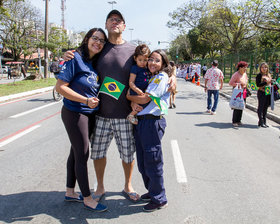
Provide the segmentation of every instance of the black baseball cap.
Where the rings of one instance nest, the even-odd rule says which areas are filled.
[[[114,9],[115,10],[110,11],[108,15],[107,14],[106,22],[113,14],[114,16],[114,14],[119,16],[123,21],[125,24],[125,20],[123,16],[119,11]]]

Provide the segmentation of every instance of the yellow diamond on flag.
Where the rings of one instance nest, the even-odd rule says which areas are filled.
[[[117,93],[115,92],[120,92],[120,90],[117,84],[115,83],[117,82],[108,82],[110,83],[105,83],[104,85],[107,89],[108,91],[112,93],[112,92]]]
[[[107,76],[104,79],[99,91],[99,93],[103,93],[108,95],[118,100],[123,91],[125,87],[126,86],[116,80]]]

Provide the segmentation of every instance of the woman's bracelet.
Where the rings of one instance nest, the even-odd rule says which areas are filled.
[[[86,104],[88,107],[88,99],[87,97]]]

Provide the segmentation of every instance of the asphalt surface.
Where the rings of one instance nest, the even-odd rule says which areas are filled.
[[[279,224],[280,204],[279,190],[280,186],[280,152],[277,146],[279,139],[279,125],[269,121],[270,128],[257,128],[257,114],[246,108],[241,119],[244,125],[235,129],[231,123],[232,111],[229,107],[227,98],[220,97],[216,116],[206,113],[206,96],[204,89],[182,79],[178,79],[178,93],[176,97],[176,108],[168,110],[166,131],[162,142],[164,158],[164,178],[169,207],[152,213],[144,213],[142,207],[146,204],[142,202],[135,204],[125,199],[121,193],[124,181],[121,163],[115,141],[112,142],[108,151],[108,161],[105,174],[106,197],[101,201],[110,208],[107,212],[99,214],[84,209],[82,203],[72,203],[64,202],[66,171],[66,163],[69,152],[70,143],[61,119],[61,110],[62,102],[54,102],[51,91],[26,97],[1,104],[0,123],[0,173],[0,223],[11,223],[15,224],[30,223],[97,224],[128,224],[132,223],[167,224],[253,224],[260,223]],[[135,165],[133,173],[133,187],[140,194],[146,193],[140,173]],[[92,160],[89,158],[88,165],[90,186],[92,190],[96,189],[96,180]]]

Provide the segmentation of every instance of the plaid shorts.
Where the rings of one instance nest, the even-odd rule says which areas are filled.
[[[106,154],[113,137],[115,137],[116,143],[120,154],[120,158],[126,163],[131,163],[134,159],[134,154],[136,149],[135,146],[135,142],[133,134],[133,125],[126,119],[120,119],[104,118],[96,115],[96,122],[95,129],[93,133],[91,155],[91,159],[95,160],[100,159],[106,157]]]

